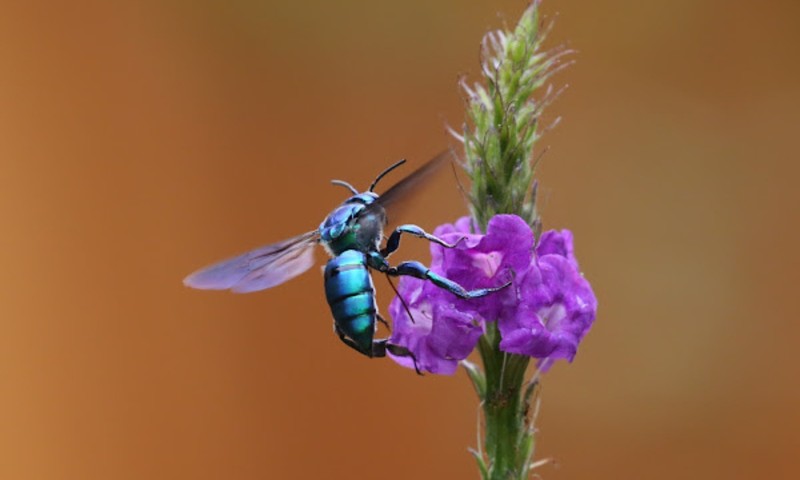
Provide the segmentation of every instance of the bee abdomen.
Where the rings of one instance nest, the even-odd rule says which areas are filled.
[[[375,300],[374,286],[366,264],[366,256],[361,252],[354,250],[347,250],[330,260],[326,266],[324,276],[326,297],[337,325],[342,332],[357,343],[364,352],[370,352],[375,328],[375,318],[377,311]]]

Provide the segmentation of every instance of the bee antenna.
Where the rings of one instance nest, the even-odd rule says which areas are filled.
[[[342,186],[348,189],[354,194],[358,194],[361,192],[359,192],[351,185],[348,182],[340,180],[331,180],[331,183],[335,185]]]
[[[406,159],[402,159],[389,167],[377,176],[370,186],[368,190],[369,192],[373,192],[374,189],[379,181],[387,174],[396,168],[400,166],[406,162]]]

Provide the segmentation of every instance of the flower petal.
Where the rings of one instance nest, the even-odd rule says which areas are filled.
[[[573,233],[569,230],[565,229],[560,231],[552,230],[543,233],[536,247],[536,254],[540,257],[552,254],[561,256],[566,258],[577,268],[577,260],[574,255],[573,238]]]
[[[597,302],[591,287],[581,274],[573,250],[573,236],[569,230],[549,231],[543,234],[534,252],[534,238],[530,227],[519,217],[512,215],[497,215],[490,220],[485,234],[480,234],[470,217],[463,217],[454,223],[439,226],[433,234],[456,246],[450,249],[431,243],[432,262],[430,269],[469,290],[496,287],[512,279],[512,286],[482,297],[466,300],[432,283],[409,277],[400,278],[399,295],[390,303],[389,311],[395,323],[390,343],[408,348],[415,356],[418,368],[432,373],[453,374],[459,361],[471,354],[484,330],[485,322],[498,320],[501,337],[500,348],[504,351],[539,358],[546,367],[559,357],[571,361],[576,354],[579,343],[591,326],[596,316]],[[412,369],[415,362],[409,357],[391,357],[398,363]]]
[[[516,312],[503,315],[498,323],[502,338],[500,347],[503,351],[531,356],[535,358],[555,360],[561,358],[571,362],[576,354],[579,342],[591,327],[596,315],[597,302],[591,287],[568,258],[557,254],[548,254],[537,260],[536,268],[532,268],[521,281],[520,291],[521,303]]]

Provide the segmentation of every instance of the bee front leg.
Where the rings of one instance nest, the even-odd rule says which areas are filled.
[[[421,279],[430,281],[437,286],[446,290],[463,299],[468,299],[479,298],[507,287],[513,283],[510,281],[497,287],[467,290],[459,284],[433,272],[424,265],[419,262],[413,261],[399,263],[396,267],[390,267],[384,272],[388,275],[395,276],[410,276]]]
[[[462,237],[454,243],[449,243],[439,238],[424,231],[421,227],[411,224],[406,224],[396,228],[389,237],[385,247],[380,252],[382,256],[387,257],[398,249],[401,235],[405,233],[421,238],[423,238],[447,248],[453,248],[466,238]]]

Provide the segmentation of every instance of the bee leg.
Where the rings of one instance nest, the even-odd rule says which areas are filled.
[[[340,340],[348,346],[360,353],[371,358],[381,358],[386,356],[387,351],[395,356],[408,357],[412,359],[416,373],[421,376],[423,375],[419,368],[415,355],[407,348],[389,343],[387,338],[373,341],[371,351],[363,351],[354,341],[346,336],[336,324],[334,324],[334,329]]]
[[[469,299],[482,297],[488,294],[502,289],[509,286],[512,282],[510,281],[498,287],[467,290],[457,283],[451,280],[432,272],[425,266],[419,262],[413,261],[399,263],[396,267],[389,267],[385,272],[387,275],[398,276],[406,275],[425,280],[429,280],[437,286],[446,290],[463,299]]]
[[[405,233],[421,238],[423,238],[447,248],[453,248],[466,238],[462,237],[454,243],[451,244],[439,238],[424,231],[421,227],[411,224],[405,224],[397,227],[391,234],[388,239],[385,247],[380,252],[382,256],[387,257],[398,249],[401,235]]]
[[[376,311],[376,319],[380,322],[391,332],[391,328],[387,321],[378,313]]]
[[[341,341],[351,348],[364,355],[370,357],[374,356],[372,351],[366,351],[362,350],[356,342],[346,336],[342,330],[337,326],[339,325],[334,324],[334,329],[336,333],[339,337]]]
[[[387,338],[373,341],[372,353],[374,357],[385,357],[387,351],[393,355],[401,357],[411,357],[415,370],[418,375],[422,376],[423,374],[419,368],[417,360],[414,354],[409,350],[407,348],[389,343]]]

